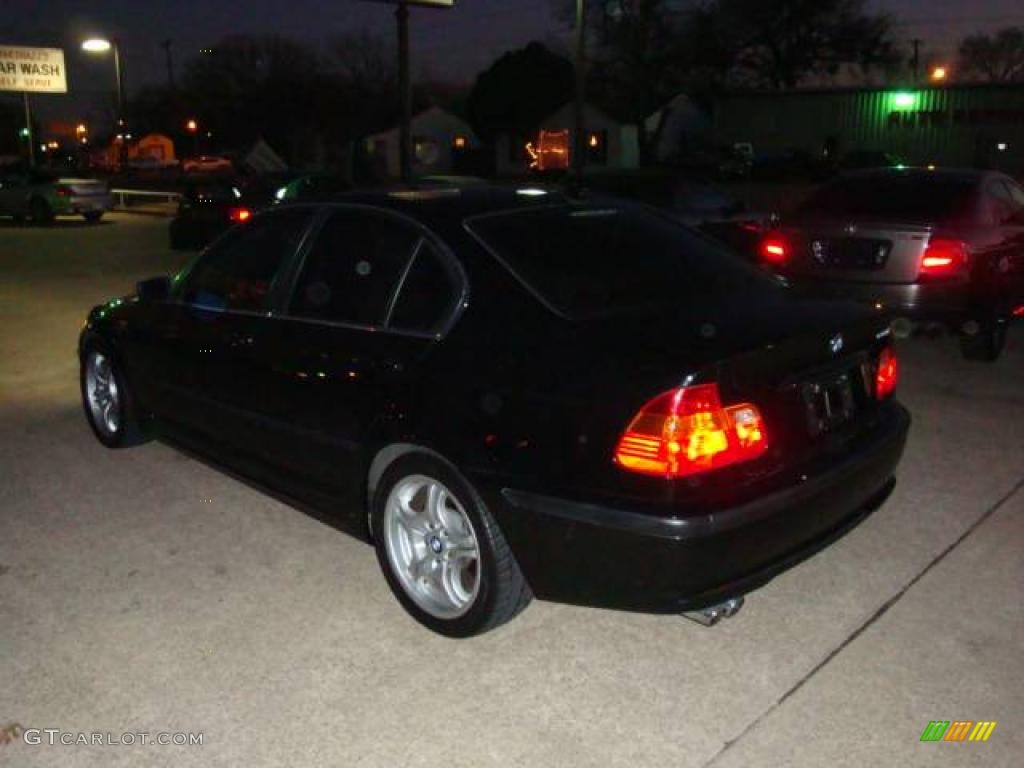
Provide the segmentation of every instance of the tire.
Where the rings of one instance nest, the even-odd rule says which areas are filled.
[[[85,221],[91,224],[95,224],[99,223],[102,219],[104,215],[103,211],[93,211],[82,214]]]
[[[1000,357],[1005,347],[1008,333],[1008,322],[1004,319],[995,319],[979,324],[974,334],[961,330],[960,339],[960,346],[962,355],[966,360],[982,362],[996,362]]]
[[[371,523],[379,564],[394,595],[411,616],[430,630],[455,639],[482,634],[510,620],[526,607],[533,596],[504,537],[480,496],[455,468],[438,458],[424,454],[411,454],[398,459],[383,473],[372,500]]]
[[[29,208],[30,217],[33,223],[37,225],[46,225],[52,223],[55,217],[52,209],[45,199],[39,197],[35,197],[30,201]]]
[[[95,341],[85,348],[80,364],[80,386],[83,408],[88,422],[99,442],[108,448],[117,449],[142,444],[148,440],[141,426],[134,400],[116,358],[105,344]]]

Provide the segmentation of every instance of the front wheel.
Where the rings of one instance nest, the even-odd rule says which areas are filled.
[[[80,383],[83,405],[88,422],[98,440],[108,448],[122,448],[142,443],[146,440],[136,413],[134,402],[123,375],[109,350],[104,346],[94,344],[86,350],[81,362]]]
[[[373,499],[372,525],[379,563],[392,592],[411,616],[433,631],[451,637],[468,637],[486,632],[515,617],[533,597],[504,538],[481,498],[461,475],[445,462],[422,453],[400,458],[385,471]]]

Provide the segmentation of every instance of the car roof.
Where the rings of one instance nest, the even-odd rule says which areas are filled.
[[[875,178],[882,179],[899,177],[915,179],[938,178],[949,180],[979,181],[994,174],[992,171],[978,169],[937,167],[933,168],[923,167],[886,167],[856,170],[844,173],[838,178],[843,179],[868,179]]]
[[[339,205],[362,205],[390,210],[407,215],[426,224],[460,223],[469,218],[492,213],[516,211],[576,202],[555,188],[530,184],[514,186],[473,184],[465,187],[451,186],[401,186],[383,190],[351,191],[326,194],[295,204],[320,206]]]

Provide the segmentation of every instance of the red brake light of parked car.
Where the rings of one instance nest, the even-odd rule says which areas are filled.
[[[780,264],[785,262],[789,255],[789,247],[787,242],[782,238],[776,235],[764,237],[761,243],[759,250],[760,257],[763,261],[771,264]]]
[[[892,347],[884,347],[880,354],[875,379],[875,395],[878,400],[886,399],[894,393],[898,380],[898,366],[896,357]]]
[[[633,419],[621,437],[615,450],[614,459],[618,465],[629,471],[671,479],[683,477],[754,459],[764,454],[768,447],[768,438],[760,412],[754,405],[744,404],[722,407],[716,383],[671,390],[648,402]]]
[[[73,191],[69,186],[60,185],[55,188],[55,194],[60,197],[69,197],[73,195]]]
[[[232,222],[236,222],[240,223],[248,221],[252,216],[252,212],[250,209],[243,207],[230,208],[229,214],[229,218]]]
[[[945,276],[954,274],[960,271],[968,264],[968,245],[962,241],[948,238],[932,237],[929,242],[922,256],[920,268],[920,274],[930,276]]]
[[[1019,317],[1024,318],[1024,304],[1015,308],[1012,313],[1013,317]]]

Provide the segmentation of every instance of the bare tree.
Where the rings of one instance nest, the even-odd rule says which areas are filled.
[[[1024,81],[1024,27],[1007,27],[992,35],[980,34],[967,37],[962,42],[959,51],[961,71],[966,75],[975,75],[994,82]]]

